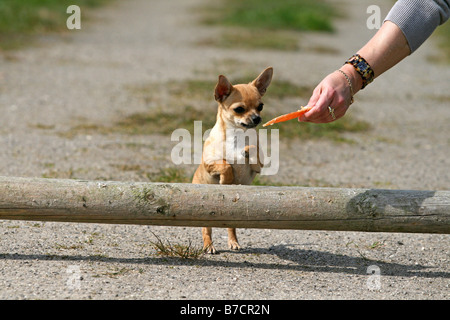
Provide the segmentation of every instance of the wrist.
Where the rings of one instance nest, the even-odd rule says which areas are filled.
[[[374,72],[372,68],[365,59],[358,54],[355,54],[347,60],[344,64],[348,64],[354,67],[354,68],[361,77],[362,81],[362,85],[361,90],[365,88],[365,87],[373,81],[374,77]]]
[[[356,94],[362,88],[363,84],[363,83],[362,79],[360,75],[352,65],[348,64],[344,64],[339,70],[341,70],[347,74],[350,80],[352,85],[353,93]]]

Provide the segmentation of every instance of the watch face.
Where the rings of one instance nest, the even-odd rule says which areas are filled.
[[[367,68],[367,65],[362,61],[361,61],[357,63],[357,67],[363,72],[365,72]]]

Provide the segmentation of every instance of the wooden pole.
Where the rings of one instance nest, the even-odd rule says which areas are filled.
[[[0,177],[0,219],[17,220],[127,224],[201,227],[205,226],[220,227],[291,229],[380,232],[409,232],[450,234],[450,191],[430,191],[289,187],[245,186],[239,185],[211,185],[113,182]]]

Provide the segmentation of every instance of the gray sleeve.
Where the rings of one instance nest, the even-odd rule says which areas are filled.
[[[398,0],[386,17],[385,21],[389,20],[397,25],[401,29],[407,40],[412,53],[419,48],[438,26],[448,20],[450,13],[450,0]]]

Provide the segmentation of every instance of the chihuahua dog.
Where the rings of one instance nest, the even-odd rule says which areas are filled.
[[[262,98],[272,79],[273,70],[270,66],[262,72],[256,79],[247,84],[232,85],[225,76],[220,75],[215,90],[215,99],[218,103],[218,110],[216,122],[204,144],[201,163],[194,174],[192,184],[239,184],[250,185],[263,166],[262,156],[259,151],[259,144],[257,139],[256,144],[244,144],[242,149],[238,151],[237,142],[248,130],[254,128],[262,121],[261,112],[263,108]],[[213,254],[217,252],[212,243],[212,227],[202,227],[203,247],[205,252]],[[240,246],[237,239],[235,228],[228,228],[228,247],[233,250],[239,250]]]

